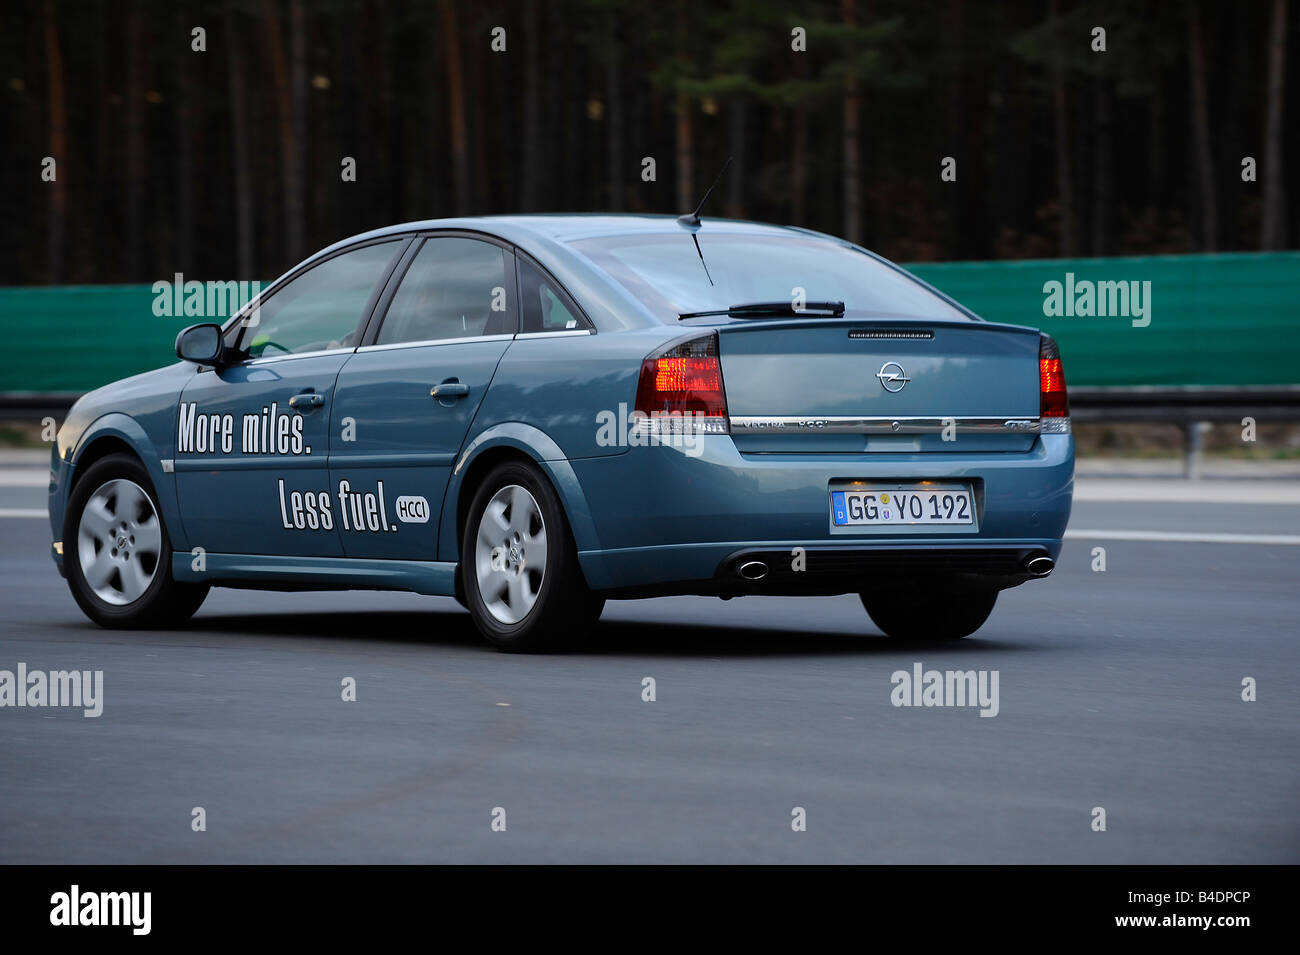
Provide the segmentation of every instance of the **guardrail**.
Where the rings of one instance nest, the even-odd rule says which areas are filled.
[[[1183,427],[1185,438],[1184,475],[1192,480],[1200,477],[1203,447],[1203,435],[1210,423],[1230,421],[1241,424],[1245,418],[1261,421],[1300,421],[1300,386],[1260,387],[1099,387],[1070,389],[1071,418],[1078,422],[1143,422],[1179,424]]]
[[[61,419],[81,394],[76,392],[61,392],[44,394],[23,392],[0,393],[0,422],[24,422],[35,423],[46,417]]]
[[[1180,423],[1235,421],[1248,416],[1257,421],[1300,420],[1300,385],[1263,387],[1154,387],[1082,387],[1068,389],[1072,420],[1083,422],[1157,422]]]

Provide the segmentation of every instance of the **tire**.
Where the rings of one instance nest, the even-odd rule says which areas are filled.
[[[996,603],[998,591],[992,588],[941,588],[937,590],[919,589],[863,591],[860,595],[862,603],[873,622],[888,636],[904,640],[953,640],[972,634],[984,624]]]
[[[178,625],[191,617],[206,597],[210,585],[174,581],[171,571],[172,545],[162,520],[157,495],[143,465],[130,454],[113,454],[93,463],[76,485],[70,498],[63,529],[65,575],[73,596],[85,614],[102,627],[113,629],[145,629]]]
[[[588,589],[580,568],[573,538],[557,494],[543,474],[533,465],[510,462],[499,465],[480,483],[470,506],[461,541],[460,585],[476,628],[498,650],[513,652],[547,652],[575,646],[592,631],[605,602]],[[540,548],[544,557],[529,564]]]

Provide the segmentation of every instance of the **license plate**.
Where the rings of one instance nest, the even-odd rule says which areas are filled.
[[[975,521],[973,496],[969,487],[913,485],[899,485],[887,487],[867,487],[831,491],[831,507],[832,521],[835,526],[937,525],[972,525]]]

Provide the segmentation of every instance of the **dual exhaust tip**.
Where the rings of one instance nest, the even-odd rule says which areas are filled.
[[[759,560],[751,560],[740,564],[737,569],[737,573],[741,578],[751,581],[761,580],[767,576],[769,571],[768,565],[764,562]],[[1034,577],[1046,577],[1054,570],[1055,562],[1050,556],[1040,555],[1029,558],[1025,564],[1026,571]]]
[[[1053,571],[1055,564],[1053,559],[1045,555],[1041,555],[1030,558],[1025,565],[1027,571],[1035,577],[1044,577],[1048,575]]]

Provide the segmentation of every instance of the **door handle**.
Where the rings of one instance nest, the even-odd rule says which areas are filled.
[[[466,397],[470,392],[470,386],[454,380],[448,380],[433,387],[430,392],[430,396],[437,399]]]
[[[303,393],[292,396],[289,401],[290,408],[296,409],[320,407],[324,404],[324,397],[317,393]]]

